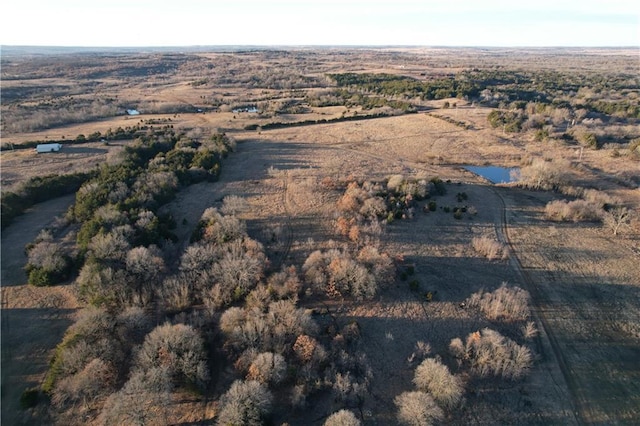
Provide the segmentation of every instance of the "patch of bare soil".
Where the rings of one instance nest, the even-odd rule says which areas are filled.
[[[31,411],[21,411],[19,403],[22,392],[29,387],[39,387],[47,370],[52,349],[59,343],[64,333],[72,322],[78,305],[70,284],[44,288],[37,288],[26,284],[26,277],[22,269],[26,261],[24,246],[34,240],[40,230],[52,223],[56,216],[63,213],[73,201],[74,196],[67,196],[36,205],[2,232],[1,246],[2,266],[2,328],[1,341],[2,363],[2,424],[39,424],[43,417],[34,418]]]

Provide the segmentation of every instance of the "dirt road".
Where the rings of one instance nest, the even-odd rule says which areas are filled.
[[[536,310],[549,335],[553,350],[573,396],[577,420],[584,424],[633,424],[640,416],[640,284],[640,259],[631,248],[630,240],[614,239],[596,225],[552,224],[543,220],[542,213],[544,205],[536,196],[528,196],[519,191],[500,191],[506,203],[506,235],[518,255],[514,266],[520,271],[525,284],[532,294]]]

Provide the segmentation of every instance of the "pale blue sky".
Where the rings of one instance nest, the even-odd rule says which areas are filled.
[[[526,2],[515,0],[455,0],[423,1],[401,0],[390,1],[338,0],[223,1],[209,0],[5,0],[0,7],[0,45],[110,46],[265,45],[356,45],[493,46],[640,46],[640,1],[618,0],[599,1],[581,0],[533,0]]]

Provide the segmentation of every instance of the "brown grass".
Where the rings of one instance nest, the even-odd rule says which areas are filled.
[[[362,346],[371,360],[373,372],[372,391],[381,398],[366,398],[362,410],[380,424],[396,423],[394,397],[410,390],[413,368],[405,367],[417,341],[428,336],[434,354],[445,354],[449,340],[487,327],[486,319],[458,307],[459,303],[477,291],[486,278],[520,283],[507,262],[481,262],[474,253],[470,236],[492,233],[503,217],[499,199],[481,180],[459,169],[457,165],[489,163],[515,167],[532,158],[548,156],[574,161],[580,157],[575,148],[557,141],[535,142],[526,134],[505,134],[488,128],[486,120],[489,110],[458,101],[458,109],[437,110],[438,114],[472,124],[475,130],[466,130],[426,113],[365,121],[261,131],[243,131],[244,125],[267,122],[270,118],[226,112],[217,113],[140,116],[144,120],[170,118],[176,128],[224,129],[239,139],[238,152],[229,156],[219,183],[198,185],[184,191],[167,210],[175,214],[181,241],[185,241],[205,208],[217,205],[227,195],[242,195],[250,209],[239,211],[251,237],[259,238],[267,226],[279,231],[273,242],[264,241],[268,256],[283,256],[285,264],[301,265],[312,251],[340,248],[333,229],[336,194],[318,184],[324,179],[348,175],[380,181],[393,174],[437,176],[452,180],[448,194],[437,198],[438,205],[455,205],[455,192],[466,191],[479,214],[458,222],[439,212],[417,213],[411,221],[395,221],[379,238],[382,250],[393,254],[397,261],[415,264],[415,277],[422,291],[437,291],[431,303],[424,303],[422,294],[410,292],[405,284],[391,285],[368,303],[319,299],[300,294],[301,306],[316,308],[324,322],[339,325],[357,321]],[[609,241],[608,233],[596,227],[568,224],[552,228],[542,220],[550,195],[501,187],[514,250],[555,314],[551,324],[560,337],[561,350],[576,346],[584,350],[566,352],[567,362],[578,375],[579,390],[593,402],[594,421],[605,423],[632,419],[637,412],[637,398],[618,398],[611,407],[598,407],[602,395],[628,391],[624,355],[627,341],[638,337],[634,283],[640,282],[634,235]],[[467,395],[468,402],[449,414],[453,423],[502,422],[509,424],[532,418],[549,423],[569,423],[572,419],[569,399],[556,396],[569,394],[552,356],[531,367],[532,380],[520,384],[529,395],[523,396],[508,384],[497,386],[478,384],[478,393]],[[134,100],[149,98],[165,103],[199,103],[205,97],[220,97],[225,105],[278,94],[277,90],[241,87],[193,86],[177,79],[166,82],[153,78],[147,82],[112,88],[111,93]],[[581,166],[571,169],[576,185],[596,187],[634,207],[640,205],[640,193],[626,184],[637,174],[637,162],[625,156],[613,158],[608,150],[583,151]],[[328,69],[352,70],[365,64],[371,70],[418,76],[422,72],[435,73],[464,68],[470,57],[468,52],[420,50],[431,55],[442,54],[436,65],[422,63],[414,56],[402,70],[370,52],[354,53],[360,60],[346,65],[340,57],[320,58],[321,65],[309,73],[319,77]],[[66,166],[62,163],[18,152],[2,154],[3,182]],[[55,138],[128,125],[134,120],[120,117],[94,123],[67,126],[35,134],[3,135],[9,141]],[[537,68],[607,69],[608,65],[592,56],[578,56],[569,61],[533,53],[522,63]],[[202,421],[200,408],[181,401],[194,399],[180,396],[172,401],[170,422]],[[11,307],[33,308],[35,302],[56,307],[55,300],[15,289]],[[291,424],[303,424],[309,413],[318,418],[336,410],[315,403],[302,414],[292,413]],[[297,116],[277,117],[289,121],[316,117],[329,118],[340,114],[343,109],[332,107]],[[108,155],[84,152],[86,163],[76,167],[92,167]],[[479,64],[509,64],[511,55],[479,59]],[[589,367],[605,360],[615,377]],[[17,308],[12,314],[28,315],[25,325],[40,313]],[[299,387],[291,393],[299,403],[308,390]],[[616,52],[606,52],[614,65],[624,62]],[[172,302],[179,307],[184,301],[179,287]],[[298,349],[303,357],[314,359],[304,348],[301,341]],[[207,405],[204,416],[212,422],[212,404]],[[244,57],[255,61],[264,59],[259,52]],[[225,54],[202,55],[223,62]],[[419,404],[412,416],[416,419],[426,405]],[[586,343],[600,347],[601,353],[588,350]],[[257,353],[247,357],[246,373]],[[291,421],[278,413],[274,422]],[[602,386],[593,387],[590,378],[595,377]],[[534,334],[530,327],[525,327],[525,338]],[[31,352],[32,346],[21,346],[19,351]],[[256,308],[262,299],[256,288]],[[18,338],[13,326],[11,343]],[[3,279],[9,272],[3,261]],[[62,306],[76,306],[64,299]],[[279,172],[268,174],[270,165]],[[14,243],[18,252],[25,245]],[[314,347],[323,347],[319,337]],[[3,348],[8,335],[3,331]],[[503,258],[499,248],[494,256]]]

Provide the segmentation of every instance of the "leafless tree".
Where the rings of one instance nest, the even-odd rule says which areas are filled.
[[[250,207],[246,199],[242,197],[235,195],[229,195],[223,198],[223,205],[220,211],[225,215],[234,215],[248,211]]]
[[[193,305],[195,296],[193,284],[185,274],[177,274],[179,275],[169,277],[163,280],[162,284],[156,288],[156,294],[158,298],[167,310],[172,311],[181,311],[188,308]]]
[[[508,248],[502,243],[488,236],[484,236],[480,237],[474,237],[472,240],[472,245],[475,251],[479,253],[484,256],[490,260],[501,259],[507,259],[509,255]]]
[[[413,381],[417,388],[422,391],[428,392],[436,401],[439,404],[445,408],[451,408],[457,405],[460,400],[464,390],[462,383],[459,378],[450,373],[449,368],[437,360],[432,358],[427,358],[416,368]]]
[[[588,221],[596,221],[600,219],[602,215],[602,209],[597,205],[589,201],[577,199],[579,200],[568,201],[566,200],[557,200],[549,202],[545,207],[545,215],[547,219],[558,221],[571,221],[575,222]]]
[[[567,184],[569,177],[568,171],[570,166],[568,162],[562,160],[548,161],[540,158],[536,158],[529,165],[521,167],[519,181],[528,186],[535,189],[552,189]]]
[[[217,420],[217,424],[221,426],[234,425],[258,426],[263,424],[264,417],[270,413],[272,405],[273,397],[271,393],[266,386],[257,381],[235,381],[227,392],[223,394],[219,401],[220,407]]]
[[[37,243],[28,250],[28,265],[31,267],[40,268],[52,272],[56,272],[58,273],[64,271],[68,265],[67,254],[61,245],[52,241],[42,241]]]
[[[277,384],[283,381],[286,376],[287,365],[283,356],[279,354],[275,354],[271,352],[265,352],[257,355],[248,369],[247,380],[256,380],[264,384]]]
[[[105,426],[118,424],[141,425],[167,425],[167,408],[170,402],[171,382],[169,373],[163,368],[154,368],[149,370],[134,372],[122,389],[108,398],[98,419],[98,423]]]
[[[203,214],[201,221],[204,225],[202,233],[203,240],[220,244],[236,240],[246,236],[246,225],[236,217],[232,215],[227,216],[221,214],[214,208],[208,208]]]
[[[503,319],[507,321],[521,321],[525,320],[529,317],[530,313],[529,305],[530,297],[528,292],[518,287],[509,287],[505,282],[500,287],[492,292],[485,292],[481,290],[473,294],[466,300],[469,307],[480,309],[487,317],[492,320]]]
[[[442,419],[444,416],[442,409],[438,406],[431,395],[421,391],[415,391],[411,392],[405,392],[397,396],[394,401],[398,409],[397,416],[398,420],[403,424],[410,426],[429,426]]]
[[[369,390],[369,377],[366,376],[359,379],[355,378],[350,372],[343,373],[337,372],[334,377],[332,388],[334,396],[337,400],[347,404],[356,404],[360,407],[364,401],[365,397]]]
[[[334,413],[328,417],[323,426],[361,426],[361,422],[355,415],[352,411],[347,410],[343,409]]]
[[[155,368],[164,368],[171,379],[179,383],[185,382],[189,384],[203,385],[208,379],[208,369],[206,361],[206,354],[204,348],[204,342],[196,330],[190,326],[182,324],[172,325],[168,323],[155,328],[146,338],[136,357],[135,368],[145,371],[149,371]]]
[[[71,405],[80,404],[84,407],[89,408],[98,398],[107,396],[113,391],[117,378],[117,372],[113,365],[109,364],[99,358],[93,358],[82,370],[75,374],[64,378],[56,384],[52,397],[52,403],[58,409],[63,409]]]
[[[105,234],[99,233],[93,237],[89,245],[89,248],[94,256],[98,259],[103,260],[107,260],[124,261],[126,255],[130,249],[130,245],[126,233],[113,231]]]
[[[615,206],[604,212],[603,217],[603,223],[605,227],[612,231],[614,235],[618,235],[619,232],[624,231],[630,228],[631,221],[632,217],[632,212],[628,208],[619,206]]]
[[[489,328],[485,328],[481,331],[468,334],[465,345],[460,339],[452,339],[449,347],[452,354],[470,365],[472,372],[482,377],[491,376],[497,376],[509,379],[518,379],[524,376],[530,369],[533,361],[533,357],[528,347],[519,345],[512,340]]]

